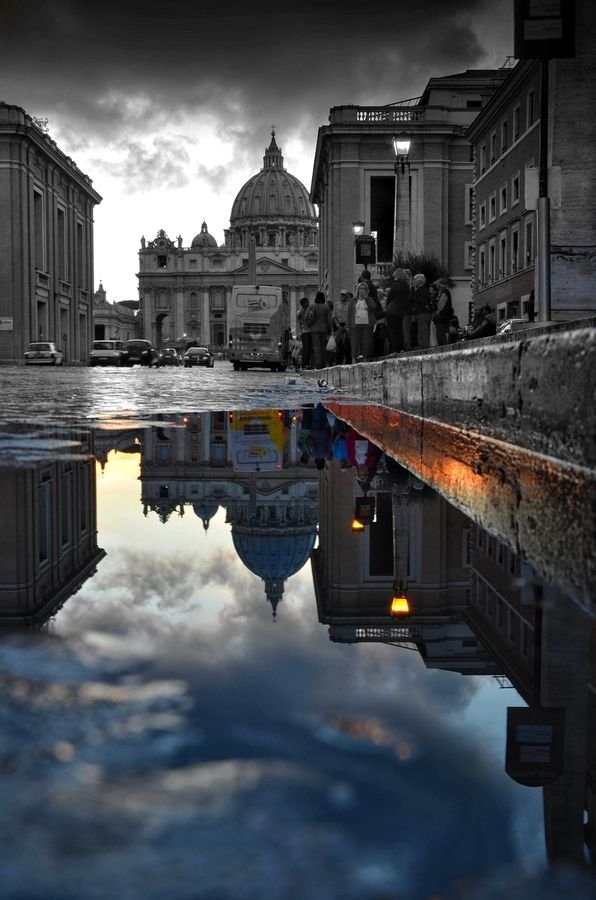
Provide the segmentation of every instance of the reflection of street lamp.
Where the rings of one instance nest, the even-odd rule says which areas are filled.
[[[393,255],[395,260],[401,250],[407,249],[410,244],[410,211],[409,156],[411,141],[406,134],[393,135],[392,142],[395,158],[394,168],[395,176],[394,225]],[[400,190],[400,179],[402,184]]]
[[[403,587],[403,584],[400,580],[399,587],[394,585],[390,608],[390,614],[393,616],[399,616],[408,615],[410,612],[410,604]]]

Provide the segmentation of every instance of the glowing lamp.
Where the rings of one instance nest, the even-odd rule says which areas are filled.
[[[401,581],[399,587],[400,588],[394,588],[394,590],[390,606],[390,614],[393,616],[401,616],[410,614],[410,604],[404,590]]]
[[[356,533],[360,533],[364,530],[365,526],[362,522],[355,518],[354,518],[352,522],[351,528],[352,532]]]
[[[363,234],[364,228],[365,223],[361,220],[357,220],[353,222],[353,231],[355,236],[360,236]]]

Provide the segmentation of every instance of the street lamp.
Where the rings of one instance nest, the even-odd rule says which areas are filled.
[[[410,138],[403,133],[399,135],[393,135],[392,141],[395,157],[394,171],[397,175],[399,170],[403,176],[405,173],[405,169],[406,163],[409,169],[409,154],[411,142]]]
[[[360,236],[363,234],[365,223],[360,220],[355,220],[353,223],[353,232],[355,236]]]
[[[403,587],[403,584],[400,580],[399,587],[394,584],[393,593],[390,605],[390,614],[393,616],[400,616],[409,615],[410,611],[410,604]]]
[[[400,251],[407,250],[410,245],[410,202],[409,154],[412,140],[404,133],[392,136],[392,142],[395,159],[394,165],[395,179],[393,254],[394,262],[398,257]]]

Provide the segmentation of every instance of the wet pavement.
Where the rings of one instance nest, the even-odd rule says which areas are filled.
[[[423,459],[407,438],[407,423],[291,373],[237,373],[220,361],[213,370],[0,370],[3,398],[0,428],[0,622],[1,896],[11,898],[410,898],[595,896],[589,860],[594,847],[594,637],[589,595],[568,582],[575,563],[561,534],[569,494],[548,467],[537,476],[543,495],[551,489],[552,545],[560,558],[543,571],[535,537],[526,541],[535,496],[507,505],[520,465],[502,453],[497,465],[477,466],[480,449],[461,436],[441,453],[439,435]],[[588,521],[571,532],[593,565],[595,540]],[[390,614],[393,597],[401,599],[402,614]],[[497,468],[504,488],[500,507]]]

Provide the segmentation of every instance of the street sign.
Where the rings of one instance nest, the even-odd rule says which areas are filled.
[[[575,3],[568,0],[515,0],[514,13],[514,56],[518,59],[545,59],[569,57],[575,57]]]
[[[366,266],[369,264],[374,264],[376,261],[376,246],[374,238],[370,235],[356,236],[356,263]]]
[[[507,714],[506,772],[514,780],[520,784],[533,787],[548,785],[563,773],[564,763],[565,708],[523,707],[508,707]]]

